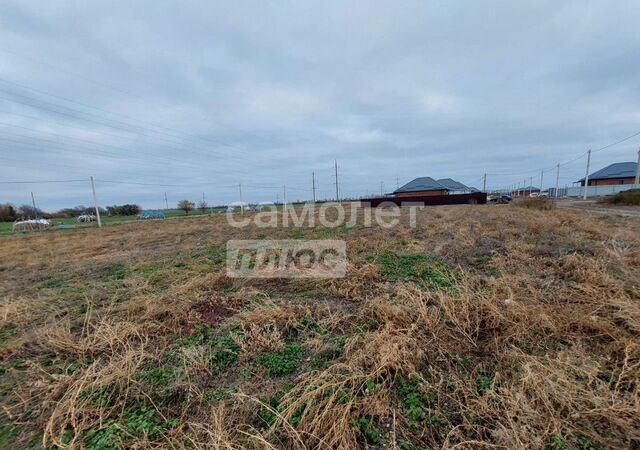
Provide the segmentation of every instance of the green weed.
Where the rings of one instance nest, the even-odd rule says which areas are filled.
[[[293,372],[297,369],[297,364],[303,353],[303,349],[299,344],[295,343],[284,347],[281,351],[270,353],[264,353],[259,356],[259,361],[267,370],[267,374],[270,376],[278,376],[288,374]]]
[[[409,280],[441,288],[447,288],[452,286],[454,281],[454,277],[444,262],[426,254],[400,255],[388,251],[379,258],[378,262],[382,269],[383,276],[388,279],[393,280]]]

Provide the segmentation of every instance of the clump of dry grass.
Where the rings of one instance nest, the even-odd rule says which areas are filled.
[[[555,204],[553,200],[549,198],[541,197],[527,197],[515,200],[513,204],[516,206],[529,209],[533,209],[546,211],[547,210],[551,210],[555,208]]]

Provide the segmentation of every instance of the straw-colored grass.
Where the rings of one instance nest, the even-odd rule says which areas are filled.
[[[0,448],[75,448],[316,449],[386,448],[619,449],[640,447],[640,222],[634,219],[593,216],[570,210],[471,205],[430,208],[418,213],[417,228],[404,223],[390,230],[358,224],[350,228],[233,228],[218,216],[8,237],[0,241]],[[224,245],[228,239],[326,238],[346,240],[349,260],[347,278],[328,280],[234,280],[225,275]]]

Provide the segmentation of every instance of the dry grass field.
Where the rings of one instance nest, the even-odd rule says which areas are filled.
[[[0,448],[140,448],[434,449],[438,448],[565,449],[617,449],[640,448],[640,220],[556,209],[544,210],[502,205],[435,207],[420,212],[416,229],[405,224],[392,229],[356,227],[287,229],[231,228],[222,215],[8,237],[0,240]],[[348,272],[346,279],[236,280],[225,276],[225,242],[229,239],[292,238],[347,240]]]

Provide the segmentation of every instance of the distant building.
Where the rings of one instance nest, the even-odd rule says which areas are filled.
[[[470,188],[463,184],[457,181],[450,178],[445,178],[441,179],[438,179],[437,182],[446,187],[450,190],[448,194],[460,194],[467,193],[471,192],[471,188]]]
[[[591,186],[615,185],[628,184],[634,184],[637,170],[637,162],[621,162],[612,164],[589,175],[588,180],[588,185]],[[577,181],[581,186],[585,186],[585,177]]]
[[[430,177],[421,177],[415,179],[396,190],[392,193],[397,197],[401,197],[405,198],[421,196],[430,196],[445,195],[449,194],[450,189],[434,179]]]
[[[523,196],[527,197],[531,194],[539,194],[541,189],[536,187],[530,186],[526,187],[518,188],[518,189],[514,191],[514,195],[517,196]]]

